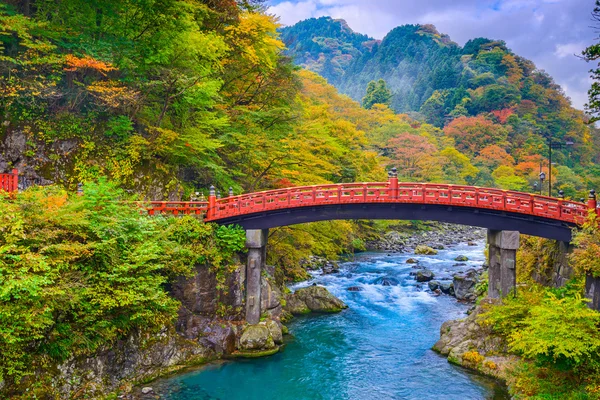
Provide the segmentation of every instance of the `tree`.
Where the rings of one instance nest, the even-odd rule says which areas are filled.
[[[600,62],[597,67],[590,70],[591,77],[594,81],[588,92],[588,102],[585,106],[586,110],[592,117],[590,122],[595,122],[600,120]],[[583,50],[582,55],[587,62],[596,61],[600,59],[600,43],[596,43]],[[592,17],[596,22],[600,23],[600,0],[596,0],[594,8],[592,12]]]
[[[477,163],[485,166],[493,170],[500,165],[514,165],[515,161],[513,157],[504,150],[504,149],[497,145],[490,145],[481,150],[480,154],[474,159]]]
[[[373,81],[369,82],[367,89],[367,93],[362,101],[363,107],[367,109],[371,109],[375,104],[382,104],[389,105],[391,101],[392,94],[386,83],[382,78],[377,81]]]
[[[504,146],[508,135],[507,131],[502,125],[496,124],[482,116],[475,117],[460,117],[454,120],[444,128],[444,132],[449,136],[455,139],[456,143],[458,149],[469,154],[473,154],[490,145]]]
[[[421,176],[420,171],[422,167],[422,162],[427,158],[432,157],[436,150],[436,147],[428,141],[425,137],[405,132],[389,140],[387,145],[387,149],[390,153],[389,155],[392,161],[398,168],[400,175],[412,178],[416,176]]]

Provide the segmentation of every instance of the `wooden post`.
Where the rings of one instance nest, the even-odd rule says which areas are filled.
[[[209,220],[215,217],[216,211],[216,195],[215,188],[212,184],[209,189],[208,206],[207,213],[206,215]]]
[[[13,178],[12,187],[12,191],[18,191],[18,168],[17,170],[16,168],[12,170],[12,180]]]
[[[587,203],[588,209],[593,211],[597,213],[597,204],[596,193],[594,189],[590,190]]]
[[[391,199],[397,199],[399,194],[398,183],[398,177],[397,170],[394,166],[394,168],[392,168],[388,174],[389,178],[390,195]]]

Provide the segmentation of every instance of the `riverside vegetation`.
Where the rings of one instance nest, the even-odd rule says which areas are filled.
[[[0,122],[0,169],[18,168],[26,177],[57,186],[29,190],[0,202],[0,241],[0,388],[31,388],[30,394],[50,391],[42,373],[75,356],[89,356],[139,332],[156,332],[174,324],[181,300],[175,300],[170,290],[180,276],[193,278],[199,267],[210,271],[218,290],[209,312],[229,330],[237,303],[226,301],[244,237],[238,229],[204,225],[191,218],[149,220],[118,199],[183,199],[213,183],[224,193],[231,185],[236,193],[304,184],[382,180],[387,166],[399,166],[400,179],[488,186],[528,191],[536,179],[547,148],[547,135],[558,141],[574,140],[572,149],[556,151],[555,188],[576,199],[600,184],[598,134],[583,113],[573,109],[558,85],[531,62],[511,52],[503,42],[478,37],[461,48],[430,25],[398,27],[380,42],[352,32],[344,22],[327,19],[311,20],[278,30],[277,20],[265,13],[261,0],[135,0],[83,1],[10,0],[0,3]],[[340,254],[359,250],[388,230],[424,226],[413,222],[331,221],[272,230],[269,240],[269,264],[276,266],[274,279],[279,284],[308,277],[300,262],[313,254],[334,259]],[[543,353],[556,361],[548,370],[530,369],[528,394],[555,393],[559,377],[587,377],[572,389],[593,398],[597,373],[593,354],[573,348],[555,354],[552,346],[562,346],[562,338],[550,337],[546,348],[512,349],[533,360]],[[571,289],[549,294],[540,288],[535,298],[516,300],[550,307],[575,311],[586,343],[595,345],[595,313],[586,311]],[[582,270],[597,262],[597,234],[587,228],[579,239],[581,252],[574,255]],[[532,329],[534,306],[501,333],[535,339],[550,332]],[[80,198],[68,196],[62,187],[72,191],[82,181],[86,195]],[[409,78],[401,84],[378,70]],[[294,66],[294,61],[323,75],[338,89],[313,72]],[[551,390],[541,384],[554,381]]]

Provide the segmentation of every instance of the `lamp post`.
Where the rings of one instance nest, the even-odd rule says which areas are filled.
[[[538,182],[534,182],[533,186],[535,194],[536,193],[538,192]]]
[[[549,150],[548,155],[549,153],[549,172],[548,181],[549,183],[548,196],[552,197],[552,149],[561,149],[567,146],[572,146],[574,143],[571,139],[566,139],[565,143],[557,143],[553,142],[553,138],[547,135],[546,138]]]
[[[539,175],[540,183],[540,194],[542,194],[543,186],[543,182],[546,178],[546,174],[542,171]]]

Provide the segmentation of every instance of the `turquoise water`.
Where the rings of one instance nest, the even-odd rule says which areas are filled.
[[[442,357],[429,350],[439,337],[439,328],[444,320],[463,318],[468,307],[447,296],[434,297],[428,290],[426,284],[417,284],[409,273],[413,270],[411,265],[405,263],[407,258],[414,257],[436,273],[436,277],[447,277],[468,267],[454,266],[456,256],[463,254],[469,257],[469,266],[481,265],[483,261],[483,243],[473,246],[461,245],[441,252],[436,256],[390,255],[380,253],[364,254],[352,262],[345,263],[340,274],[316,276],[314,280],[297,286],[315,283],[323,285],[349,305],[349,309],[337,315],[310,316],[296,319],[288,326],[293,337],[289,337],[284,351],[268,358],[211,364],[200,370],[157,382],[152,385],[162,398],[172,400],[333,399],[508,399],[504,390],[492,381],[451,365]],[[383,277],[393,278],[399,283],[395,286],[382,286],[378,280]],[[346,291],[350,286],[359,286],[364,290],[357,292]]]

